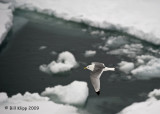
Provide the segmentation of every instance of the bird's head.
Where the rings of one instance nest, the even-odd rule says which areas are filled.
[[[89,65],[86,67],[83,68],[86,69],[93,71],[94,69],[94,65]]]

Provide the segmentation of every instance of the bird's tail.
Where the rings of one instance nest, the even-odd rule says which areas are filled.
[[[105,67],[103,71],[115,71],[115,68],[113,68]]]

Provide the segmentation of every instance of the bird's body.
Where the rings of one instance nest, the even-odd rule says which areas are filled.
[[[104,67],[106,66],[102,63],[96,62],[92,62],[92,64],[87,66],[87,67],[84,68],[92,71],[91,72],[90,76],[91,82],[94,88],[96,93],[99,95],[100,93],[100,78],[104,70],[105,71],[114,71],[115,69],[116,68],[112,68]]]

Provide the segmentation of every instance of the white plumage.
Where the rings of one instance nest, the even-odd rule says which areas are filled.
[[[91,82],[94,88],[96,93],[99,95],[100,93],[100,79],[101,75],[103,72],[104,71],[115,71],[115,68],[111,68],[105,67],[106,66],[102,63],[96,62],[92,62],[92,64],[87,66],[88,67],[83,68],[86,69],[91,70],[91,72],[90,76]]]

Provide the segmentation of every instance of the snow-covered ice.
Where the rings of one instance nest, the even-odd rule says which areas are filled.
[[[121,46],[128,43],[127,39],[126,41],[127,37],[125,36],[110,36],[106,42],[105,43],[105,47],[113,48],[113,49]]]
[[[133,60],[132,62],[120,61],[122,62],[118,63],[119,67],[119,70],[126,73],[127,74],[132,74],[132,76],[133,76],[137,79],[145,80],[155,78],[160,78],[160,59],[155,57],[156,56],[148,55],[139,55],[141,56],[137,56],[133,59],[135,59],[135,61]]]
[[[86,50],[84,54],[85,57],[93,57],[96,53],[96,51],[94,50]]]
[[[79,114],[77,108],[73,106],[61,104],[56,104],[55,102],[51,101],[50,102],[48,97],[43,97],[38,94],[39,93],[34,93],[32,94],[28,92],[27,91],[24,95],[20,94],[14,95],[12,97],[8,97],[6,93],[0,93],[0,110],[1,114],[45,114],[43,113],[48,114]],[[10,109],[10,106],[14,107],[14,106],[18,107],[19,106],[24,107],[23,109],[27,108],[27,110],[26,111],[22,110],[18,110],[16,107],[16,110],[12,109],[13,110],[7,110],[3,107],[8,106],[9,106]],[[29,106],[33,106],[36,108],[33,108],[38,110],[29,110]],[[4,102],[1,102],[2,101]]]
[[[44,92],[42,92],[42,95],[45,96],[49,97],[52,100],[56,102],[60,102],[61,104],[61,102],[66,104],[79,105],[84,105],[87,99],[89,93],[87,83],[85,82],[79,81],[75,81],[69,84],[64,86],[60,85],[54,87],[50,87],[46,88]]]
[[[160,105],[160,89],[155,89],[155,90],[149,93],[148,96],[149,98],[145,101],[137,103],[134,103],[129,106],[125,108],[120,112],[117,114],[159,114],[160,112],[160,107],[159,109]]]
[[[0,104],[6,102],[8,98],[7,94],[5,92],[1,92],[0,95]]]
[[[126,44],[117,49],[113,49],[113,50],[107,52],[107,54],[120,55],[125,55],[131,58],[133,58],[137,56],[137,55],[141,53],[143,46],[142,44],[129,44],[131,45]]]
[[[160,59],[159,58],[156,58],[152,59],[148,62],[145,64],[139,66],[130,72],[138,79],[143,79],[158,78],[156,77],[160,78]]]
[[[147,95],[149,96],[147,97],[151,97],[149,98],[154,97],[160,100],[160,89],[155,89]]]
[[[74,56],[71,52],[65,51],[61,53],[58,55],[57,63],[56,61],[52,61],[50,64],[46,65],[47,64],[40,65],[39,69],[44,72],[49,73],[59,73],[69,71],[73,68],[75,68],[79,65],[78,64]]]
[[[97,27],[105,29],[117,30],[128,33],[146,41],[156,44],[160,45],[160,17],[159,13],[160,7],[160,1],[158,0],[126,0],[100,0],[102,1],[96,0],[66,0],[34,0],[11,0],[9,1],[13,2],[16,8],[26,9],[28,10],[35,11],[43,13],[50,15],[54,15],[60,18],[77,22],[81,22],[87,24],[91,26]]]
[[[57,52],[55,51],[53,51],[49,54],[56,55],[57,55]]]
[[[154,49],[151,47],[149,47],[148,50],[149,51],[155,54],[159,54],[160,56],[160,50],[158,49]]]
[[[95,31],[91,31],[90,34],[92,35],[96,35],[103,36],[105,34],[103,30],[102,31],[96,30]]]
[[[119,69],[127,74],[131,72],[130,71],[134,69],[134,63],[130,62],[122,61],[117,65],[119,65]]]
[[[138,66],[139,65],[144,64],[148,62],[152,59],[155,59],[156,57],[149,55],[140,55],[142,56],[138,56],[136,57],[137,61]]]
[[[41,46],[40,45],[39,50],[43,50],[47,48],[47,46]]]
[[[13,16],[12,13],[13,7],[12,9],[12,4],[10,3],[0,3],[0,45],[6,36],[12,25]]]
[[[117,36],[109,36],[108,38],[104,37],[100,38],[103,40],[103,44],[98,47],[100,49],[104,51],[109,51],[106,53],[111,54],[121,54],[122,51],[125,50],[123,46],[128,44],[130,42],[128,40],[129,38],[125,36],[121,35]]]
[[[45,114],[43,113],[50,114],[80,114],[78,107],[72,106],[69,104],[76,105],[82,105],[86,102],[88,95],[88,87],[86,82],[79,81],[75,81],[65,86],[63,86],[59,85],[52,88],[46,88],[44,92],[43,91],[41,96],[37,93],[33,93],[27,92],[23,95],[20,93],[17,94],[12,96],[13,97],[8,97],[6,93],[4,92],[0,92],[0,112],[3,114],[13,114],[13,110],[15,114]],[[12,110],[6,110],[4,107],[7,106],[17,106],[27,107],[27,111],[17,110],[19,109],[14,110],[12,107]],[[36,110],[29,110],[28,106],[34,106]],[[58,100],[61,102],[56,103],[57,101]],[[81,109],[79,110],[83,110],[82,113],[85,110]],[[54,98],[55,95],[55,100]]]

